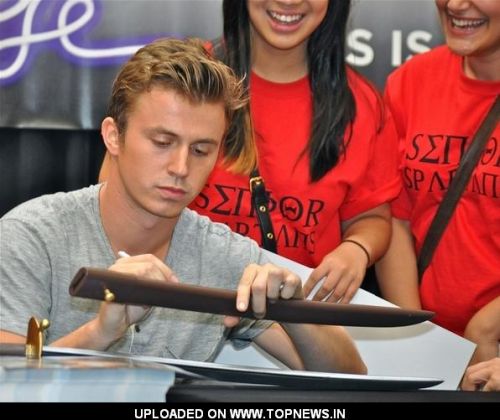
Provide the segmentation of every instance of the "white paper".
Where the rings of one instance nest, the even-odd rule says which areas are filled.
[[[56,363],[60,363],[61,356],[78,356],[81,363],[87,365],[87,360],[92,359],[102,364],[107,360],[127,360],[153,368],[161,364],[176,372],[188,377],[199,378],[208,377],[216,380],[254,384],[278,385],[303,389],[355,390],[412,390],[429,387],[442,380],[435,378],[378,376],[306,371],[300,371],[277,368],[252,367],[241,365],[232,365],[217,363],[139,355],[130,355],[82,349],[51,347],[44,347],[43,352],[44,356],[43,362],[49,365],[55,356]],[[16,358],[15,363],[25,365],[26,359]],[[13,369],[12,361],[7,364]],[[0,370],[2,365],[0,360]]]
[[[441,378],[445,381],[432,389],[456,390],[475,348],[475,344],[430,322],[425,322],[420,324],[406,327],[382,328],[347,327],[355,342],[368,369],[368,375]],[[243,350],[236,350],[228,343],[215,361],[219,363],[236,364],[241,364],[259,367],[284,367],[280,363],[253,345]],[[278,255],[268,252],[269,259],[277,265],[285,266],[299,275],[305,283],[312,269]],[[395,306],[390,303],[360,288],[351,303],[384,306]]]

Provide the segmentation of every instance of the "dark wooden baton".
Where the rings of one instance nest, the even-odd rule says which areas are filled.
[[[236,291],[224,289],[177,283],[173,284],[115,272],[109,270],[83,267],[79,270],[70,284],[69,293],[73,296],[109,301],[122,304],[156,306],[185,310],[243,317],[256,319],[252,311],[239,312],[236,308]],[[429,311],[409,310],[392,307],[352,304],[341,304],[303,300],[286,300],[281,299],[273,301],[268,300],[266,313],[264,318],[280,322],[322,324],[371,327],[393,327],[417,324],[432,318],[434,313]]]

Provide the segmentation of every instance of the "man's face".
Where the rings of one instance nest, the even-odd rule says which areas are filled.
[[[131,205],[156,216],[166,218],[176,218],[181,212],[198,194],[204,186],[207,178],[215,165],[226,128],[224,103],[191,103],[188,99],[172,90],[155,87],[150,91],[140,95],[128,116],[127,128],[121,141],[117,156],[119,176],[125,194]]]

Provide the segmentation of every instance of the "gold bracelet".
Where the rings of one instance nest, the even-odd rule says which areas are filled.
[[[355,244],[363,250],[366,255],[367,259],[367,265],[368,267],[371,263],[371,260],[370,255],[367,249],[359,242],[355,240],[351,239],[344,239],[340,242],[342,243],[349,242]]]

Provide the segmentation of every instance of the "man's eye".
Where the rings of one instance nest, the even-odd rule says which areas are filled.
[[[194,154],[198,155],[199,156],[206,156],[209,152],[208,147],[198,146],[193,146],[192,149]]]
[[[172,144],[172,142],[163,140],[152,139],[152,141],[156,146],[161,147],[166,147]]]

